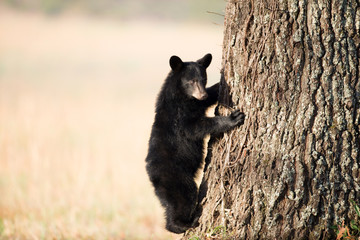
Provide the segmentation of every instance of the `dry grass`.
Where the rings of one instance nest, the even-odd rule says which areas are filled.
[[[153,118],[154,101],[158,90],[169,68],[167,62],[170,55],[178,54],[186,60],[199,58],[207,52],[213,52],[215,61],[211,68],[210,77],[214,83],[219,71],[222,33],[222,28],[217,26],[176,25],[155,23],[121,23],[106,19],[95,19],[73,15],[51,18],[27,13],[16,13],[0,7],[0,197],[0,239],[175,239],[180,236],[170,234],[163,229],[162,209],[154,195],[144,169],[144,161],[150,129]]]

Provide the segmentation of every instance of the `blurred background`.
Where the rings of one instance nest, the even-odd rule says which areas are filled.
[[[157,94],[170,69],[168,62],[171,55],[178,55],[185,61],[195,61],[210,51],[213,55],[213,61],[208,70],[209,86],[220,80],[221,55],[223,31],[223,12],[226,0],[14,0],[0,1],[0,239],[177,239],[182,236],[171,234],[164,230],[163,210],[154,194],[144,168],[147,144],[154,115],[154,105]]]

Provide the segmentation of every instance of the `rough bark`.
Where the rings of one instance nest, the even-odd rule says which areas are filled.
[[[247,119],[242,127],[225,135],[212,145],[212,160],[204,175],[209,184],[199,228],[187,233],[186,237],[209,235],[212,229],[226,229],[221,237],[232,239],[326,239],[332,237],[330,226],[348,219],[354,219],[355,214],[351,206],[350,200],[360,201],[360,101],[359,61],[360,53],[360,1],[334,0],[290,0],[286,1],[246,0],[240,1],[228,1],[226,9],[223,54],[223,75],[220,99],[218,109],[219,114],[229,114],[229,107],[240,109],[247,114]]]

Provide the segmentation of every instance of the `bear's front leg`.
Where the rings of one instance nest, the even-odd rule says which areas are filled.
[[[192,132],[192,137],[198,138],[202,138],[206,136],[208,134],[215,134],[215,135],[223,133],[243,124],[245,119],[245,115],[244,113],[237,110],[232,112],[229,116],[217,116],[209,118],[210,117],[205,117],[200,120],[194,124],[193,123],[191,134]]]

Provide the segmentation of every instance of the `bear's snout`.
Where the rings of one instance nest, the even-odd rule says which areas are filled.
[[[208,95],[204,87],[201,83],[198,82],[196,83],[195,84],[192,96],[195,98],[199,100],[205,100],[208,96]]]

